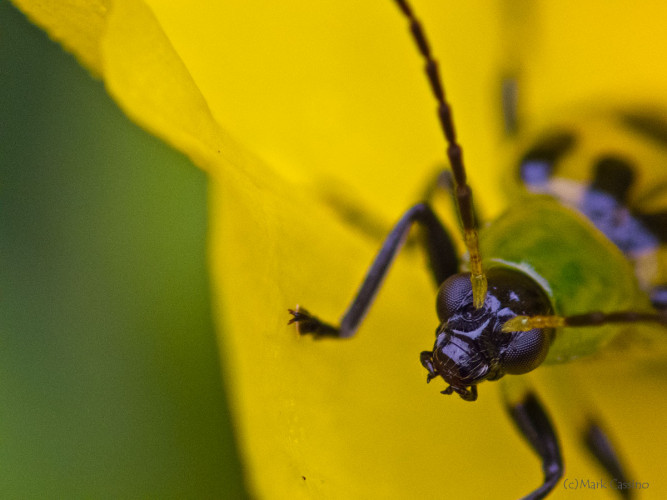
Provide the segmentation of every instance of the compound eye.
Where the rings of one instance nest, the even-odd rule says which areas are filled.
[[[536,329],[525,332],[521,332],[512,334],[512,339],[502,358],[503,367],[508,374],[521,374],[529,372],[541,364],[546,357],[551,343],[553,333],[553,329]]]
[[[451,276],[443,282],[438,291],[436,302],[436,309],[440,321],[444,321],[453,315],[455,311],[460,308],[466,298],[472,294],[472,287],[469,273],[460,273]]]

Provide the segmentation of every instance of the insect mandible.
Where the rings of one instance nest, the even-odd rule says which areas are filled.
[[[548,359],[553,362],[568,361],[569,349],[562,341],[564,331],[583,338],[578,354],[592,353],[617,334],[621,324],[652,323],[667,327],[667,284],[656,270],[659,247],[667,241],[667,209],[644,210],[626,207],[628,192],[634,181],[632,165],[620,156],[608,155],[596,159],[592,183],[585,187],[559,177],[558,161],[574,147],[577,137],[558,129],[546,132],[526,153],[520,161],[519,175],[527,190],[520,203],[514,204],[489,225],[479,230],[460,146],[438,68],[423,29],[406,0],[394,0],[410,25],[411,35],[425,63],[428,82],[437,103],[437,113],[447,146],[447,155],[451,168],[451,190],[458,209],[468,261],[460,262],[453,242],[427,200],[410,207],[388,234],[357,293],[337,325],[326,323],[302,308],[289,310],[300,334],[341,338],[354,336],[411,227],[417,225],[423,229],[431,273],[438,286],[436,308],[439,321],[432,350],[421,352],[420,360],[427,372],[427,382],[440,377],[448,384],[442,394],[456,394],[465,401],[476,401],[479,383],[530,372]],[[543,482],[525,497],[532,499],[543,498],[556,486],[564,470],[557,434],[542,403],[533,390],[529,389],[505,402],[508,412],[519,430],[542,461]],[[626,476],[608,437],[592,420],[586,438],[593,455],[612,477],[624,482]],[[667,142],[667,127],[648,115],[619,112],[617,119],[630,129]],[[525,227],[532,228],[527,237]]]

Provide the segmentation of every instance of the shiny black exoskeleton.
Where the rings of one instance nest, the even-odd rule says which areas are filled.
[[[448,394],[457,393],[466,401],[477,400],[477,384],[485,380],[496,380],[507,374],[522,374],[531,371],[543,362],[553,339],[553,329],[536,329],[525,332],[503,333],[502,327],[506,321],[518,315],[545,315],[553,313],[549,298],[541,287],[524,273],[504,268],[493,268],[487,272],[489,286],[484,306],[476,310],[473,304],[471,281],[468,273],[454,274],[442,283],[439,289],[436,302],[437,313],[441,323],[436,330],[436,340],[433,350],[421,352],[421,362],[428,371],[427,382],[440,375],[450,385],[441,393]]]

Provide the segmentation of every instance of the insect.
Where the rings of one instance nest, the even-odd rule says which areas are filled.
[[[412,225],[421,226],[432,275],[438,286],[436,309],[439,323],[433,348],[419,354],[429,382],[439,377],[447,384],[442,394],[456,394],[465,401],[476,401],[479,383],[530,372],[545,362],[564,362],[573,357],[572,342],[578,342],[576,356],[595,352],[628,325],[656,324],[667,327],[667,282],[661,250],[667,239],[667,207],[659,205],[667,189],[664,169],[658,170],[653,189],[638,198],[632,193],[637,171],[631,161],[616,153],[604,154],[594,160],[591,183],[587,186],[579,173],[568,171],[566,160],[582,136],[567,128],[548,129],[520,159],[517,174],[526,188],[519,201],[480,231],[460,147],[438,68],[423,29],[406,0],[394,0],[410,25],[411,34],[425,63],[428,82],[435,99],[451,168],[452,192],[459,214],[468,260],[459,260],[453,241],[427,200],[408,209],[389,233],[357,293],[337,325],[328,323],[301,308],[289,311],[300,334],[341,338],[354,336]],[[526,498],[534,499],[546,497],[563,475],[564,467],[556,431],[541,400],[529,386],[506,396],[506,407],[512,420],[541,460],[544,479]],[[593,455],[612,477],[623,483],[627,480],[621,462],[601,427],[591,419],[585,439]],[[667,124],[647,113],[619,112],[612,116],[621,128],[667,147]]]

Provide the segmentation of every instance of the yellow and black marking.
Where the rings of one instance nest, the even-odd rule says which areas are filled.
[[[659,115],[654,112],[622,111],[614,113],[602,113],[599,117],[578,119],[578,121],[557,126],[540,135],[527,149],[519,162],[517,173],[524,186],[531,192],[551,195],[567,206],[576,210],[585,217],[620,249],[633,264],[639,282],[651,297],[652,302],[657,309],[667,309],[667,115]]]

